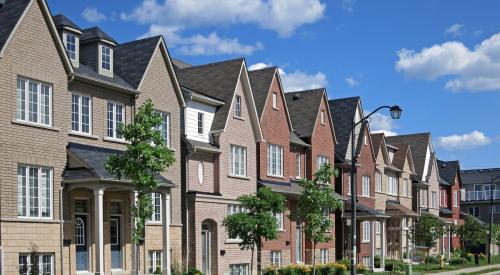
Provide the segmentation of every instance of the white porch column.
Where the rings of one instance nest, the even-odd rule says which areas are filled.
[[[375,245],[376,241],[375,226],[375,222],[377,221],[371,221],[370,224],[371,229],[370,230],[370,235],[371,240],[370,244],[371,244],[370,263],[371,266],[369,268],[372,270],[376,269],[375,268]]]
[[[162,259],[163,267],[163,271],[162,271],[164,275],[171,275],[170,248],[170,231],[169,233],[170,225],[170,194],[161,193],[162,218],[162,232],[163,248]]]
[[[134,232],[136,224],[135,219],[132,215],[130,218],[131,224],[130,223],[131,229],[130,235],[131,241],[131,275],[138,275],[139,271],[136,269],[138,260],[137,255],[138,257],[138,246],[135,241],[134,238]],[[130,192],[130,200],[131,206],[135,206],[137,199],[138,194],[137,191],[134,191]]]
[[[104,231],[103,224],[103,199],[104,189],[99,188],[94,190],[94,215],[95,237],[95,243],[96,249],[95,253],[96,257],[96,261],[95,274],[98,275],[104,275],[104,250],[103,229]]]
[[[446,229],[446,225],[444,228],[444,232],[442,236],[441,243],[442,243],[441,247],[442,247],[441,251],[441,255],[444,256],[445,248],[445,243]]]
[[[403,220],[404,218],[402,217],[400,218],[399,219],[400,226],[399,235],[399,259],[402,260],[403,258]]]
[[[448,261],[450,260],[450,256],[451,242],[451,228],[452,227],[448,226],[448,244],[447,253],[448,253],[447,257]]]
[[[386,242],[387,244],[386,237],[386,221],[384,220],[385,221],[381,221],[381,262],[380,266],[381,268],[385,268],[385,264],[386,246]]]

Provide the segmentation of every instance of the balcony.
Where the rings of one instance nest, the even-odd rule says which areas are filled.
[[[483,201],[490,200],[491,196],[491,191],[487,190],[483,190],[485,191],[467,191],[465,192],[465,196],[461,196],[461,200],[464,201]],[[500,190],[494,190],[493,193],[493,199],[496,200],[500,200]]]

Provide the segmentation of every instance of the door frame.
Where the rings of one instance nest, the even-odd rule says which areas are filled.
[[[208,245],[203,249],[202,250],[202,271],[205,275],[209,275],[211,274],[212,266],[212,259],[211,255],[212,249],[212,242],[211,240],[212,236],[211,227],[209,223],[206,222],[201,224],[202,249],[203,248],[205,245],[205,241],[209,242],[207,243]],[[207,272],[204,271],[203,254],[203,253],[207,253],[206,262],[208,265],[206,268]],[[203,229],[204,224],[205,225],[209,228],[207,229]],[[205,233],[205,237],[203,237],[203,233]]]
[[[125,270],[124,265],[124,235],[125,231],[124,224],[124,204],[123,200],[111,199],[110,201],[109,199],[108,218],[108,225],[110,230],[111,224],[111,220],[114,219],[118,218],[118,230],[119,234],[118,238],[120,250],[120,266],[122,267],[117,268],[113,268],[112,265],[112,258],[110,259],[111,261],[111,271],[120,271]],[[115,214],[110,212],[112,203],[119,203],[120,205],[120,214]],[[112,257],[111,245],[111,229],[110,232],[109,240],[110,250],[110,257]]]
[[[88,253],[87,258],[87,270],[76,270],[77,273],[82,272],[87,272],[91,270],[92,270],[92,241],[93,241],[92,237],[92,233],[90,224],[92,219],[90,213],[90,207],[91,207],[90,203],[91,199],[87,197],[74,197],[73,200],[72,204],[73,208],[73,219],[74,223],[76,220],[76,216],[79,215],[83,216],[84,214],[87,218],[87,220],[85,225],[86,229],[87,252]],[[85,201],[87,205],[87,212],[77,212],[75,209],[75,204],[76,200]],[[75,243],[75,254],[76,252],[76,241]],[[75,269],[76,267],[76,257],[75,259]],[[73,234],[75,233],[73,229]]]

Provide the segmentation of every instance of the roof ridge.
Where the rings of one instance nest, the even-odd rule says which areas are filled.
[[[315,92],[324,91],[327,89],[323,87],[320,88],[315,88],[303,90],[287,92],[284,94],[304,93],[309,92]]]
[[[122,43],[117,45],[117,48],[122,46],[126,46],[131,44],[140,42],[152,40],[161,38],[163,36],[161,35],[155,35],[157,36],[153,36],[130,41]]]
[[[329,101],[345,101],[355,99],[359,99],[362,97],[358,96],[351,96],[353,97],[348,97],[333,99],[329,99]]]
[[[273,69],[275,70],[279,68],[276,66],[272,66],[270,67],[266,67],[258,69],[251,70],[247,71],[250,73],[251,72],[257,72],[267,70]]]
[[[220,64],[225,63],[227,63],[237,61],[244,61],[245,59],[244,57],[241,57],[237,58],[227,60],[221,61],[220,61],[209,63],[198,65],[192,65],[191,67],[187,67],[187,68],[180,69],[181,71],[184,70],[199,68],[211,66]]]

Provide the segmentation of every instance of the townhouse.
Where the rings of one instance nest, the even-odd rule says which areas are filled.
[[[293,155],[291,158],[294,168],[292,168],[292,177],[299,178],[305,177],[308,179],[313,179],[314,175],[322,165],[327,164],[331,165],[334,159],[334,154],[336,139],[333,123],[330,113],[329,105],[326,91],[324,88],[292,92],[285,93],[285,99],[289,112],[294,131],[291,136],[291,140]],[[315,245],[317,250],[313,251],[311,241],[305,238],[302,228],[302,224],[296,222],[294,231],[290,236],[291,240],[290,244],[295,251],[292,256],[292,262],[297,262],[312,263],[313,252],[320,263],[324,263],[334,261],[335,257],[335,239],[329,242]],[[300,187],[297,191],[297,184],[292,181],[289,186],[281,187],[285,192],[289,192],[295,194],[300,193]],[[332,236],[338,236],[335,227],[331,232]],[[310,148],[304,152],[303,149],[305,144],[309,144]],[[335,219],[334,213],[328,213],[330,219]],[[334,179],[332,178],[331,183],[334,189]],[[280,188],[275,183],[273,188]]]
[[[390,217],[387,220],[387,236],[386,243],[387,257],[394,259],[400,259],[409,260],[412,245],[409,235],[409,230],[418,214],[412,210],[412,177],[416,176],[413,161],[411,148],[409,144],[388,144],[384,133],[371,134],[376,158],[375,185],[376,209],[384,213]],[[383,249],[377,245],[377,250]]]
[[[492,197],[491,194],[493,194],[493,221],[496,225],[500,223],[500,180],[496,179],[492,183],[492,179],[496,178],[500,176],[500,168],[486,168],[484,169],[475,169],[461,170],[462,190],[460,197],[460,207],[462,212],[478,218],[484,222],[489,223],[491,210],[490,206]]]
[[[337,178],[336,192],[348,198],[345,203],[345,210],[342,216],[336,216],[337,235],[336,242],[336,259],[349,258],[351,253],[355,253],[356,262],[362,263],[373,271],[375,269],[374,258],[377,253],[381,256],[382,261],[381,265],[384,266],[385,249],[383,247],[385,243],[386,221],[387,215],[375,209],[375,164],[375,157],[368,122],[359,124],[354,128],[355,142],[354,140],[355,156],[351,154],[351,143],[352,125],[360,120],[364,116],[360,98],[356,97],[331,100],[329,102],[338,142],[335,151],[335,166],[340,172]],[[352,252],[351,235],[351,213],[352,209],[350,199],[351,195],[351,158],[355,158],[356,165],[355,176],[357,206],[355,210],[357,215],[356,225],[357,230],[356,251]],[[380,250],[376,251],[376,243],[378,239]]]
[[[0,90],[5,99],[2,104],[1,123],[5,133],[2,138],[1,189],[1,269],[4,274],[19,273],[18,267],[31,262],[29,250],[33,245],[41,255],[39,261],[43,274],[105,274],[134,271],[135,263],[140,260],[140,273],[152,273],[160,268],[165,275],[170,272],[171,260],[181,265],[181,216],[180,163],[176,163],[159,175],[161,185],[153,195],[155,213],[148,222],[144,238],[136,248],[132,240],[133,221],[128,210],[135,200],[135,191],[128,181],[115,179],[105,170],[104,163],[111,154],[120,154],[127,144],[116,130],[119,123],[131,123],[136,108],[149,98],[153,100],[156,109],[164,118],[159,130],[176,157],[180,158],[180,117],[184,102],[165,43],[161,37],[157,37],[120,44],[97,27],[83,30],[63,15],[52,16],[44,0],[8,0],[0,9],[0,80],[3,84]]]
[[[184,231],[184,240],[185,258],[189,267],[195,267],[205,274],[249,274],[252,256],[250,250],[240,250],[238,238],[230,238],[222,224],[224,217],[244,210],[239,206],[238,197],[244,194],[255,194],[257,186],[257,143],[262,141],[262,133],[244,58],[195,66],[178,63],[177,74],[187,101],[185,120],[186,133],[184,137],[183,155],[181,160],[183,167],[183,219],[186,225]]]

